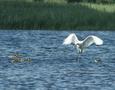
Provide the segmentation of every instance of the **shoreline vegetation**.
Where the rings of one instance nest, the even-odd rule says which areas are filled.
[[[108,30],[115,29],[115,4],[103,4],[85,3],[60,3],[52,3],[34,2],[30,2],[12,1],[0,1],[0,29],[25,29],[34,30],[39,29],[39,30],[43,29],[52,30]]]

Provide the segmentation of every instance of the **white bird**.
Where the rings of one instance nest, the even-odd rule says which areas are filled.
[[[98,45],[102,45],[103,44],[103,40],[96,36],[92,35],[91,35],[87,37],[82,41],[79,41],[77,37],[73,32],[72,34],[71,34],[64,40],[63,45],[67,45],[71,44],[75,46],[75,49],[76,47],[79,53],[83,53],[84,52],[84,48],[85,49],[91,45],[94,44]]]

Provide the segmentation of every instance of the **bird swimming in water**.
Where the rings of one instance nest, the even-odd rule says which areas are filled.
[[[33,61],[29,58],[23,58],[21,54],[17,53],[12,54],[14,55],[8,56],[10,58],[12,63],[25,62],[29,62]]]

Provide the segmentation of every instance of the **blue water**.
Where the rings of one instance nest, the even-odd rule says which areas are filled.
[[[105,31],[52,31],[25,31],[12,31],[8,30],[4,31],[5,30],[1,31],[0,32],[0,90],[115,90],[115,32]],[[105,44],[101,46],[97,46],[93,45],[88,48],[81,56],[80,59],[80,63],[76,62],[77,55],[76,52],[72,46],[66,46],[62,45],[64,38],[66,38],[72,32],[76,33],[76,34],[80,40],[84,39],[87,36],[92,34],[97,36],[103,39]],[[31,58],[32,62],[21,62],[13,63],[11,62],[11,58],[8,57],[14,53],[17,53],[22,54],[24,58]],[[97,58],[101,59],[101,63],[96,63],[95,60]]]

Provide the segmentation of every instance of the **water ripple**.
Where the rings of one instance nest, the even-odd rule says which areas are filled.
[[[114,32],[106,31],[83,31],[85,32],[75,31],[34,31],[36,30],[30,31],[27,30],[23,31],[18,31],[2,30],[4,31],[0,31],[0,90],[114,90],[115,88],[115,69],[114,71],[115,65],[115,49],[114,45],[115,43],[115,39],[114,41],[115,36]],[[72,32],[76,33],[79,38],[83,39],[87,36],[92,34],[101,37],[104,41],[104,45],[100,46],[101,47],[92,46],[86,50],[86,52],[81,56],[80,61],[80,63],[76,62],[77,54],[73,47],[71,46],[62,46],[63,40],[67,36]],[[25,58],[31,58],[32,62],[27,63],[29,62],[13,63],[11,62],[11,58],[9,58],[9,56],[15,54],[13,53],[18,53],[22,55],[24,59]],[[95,63],[95,62],[96,57],[97,58],[101,59],[102,63]]]

